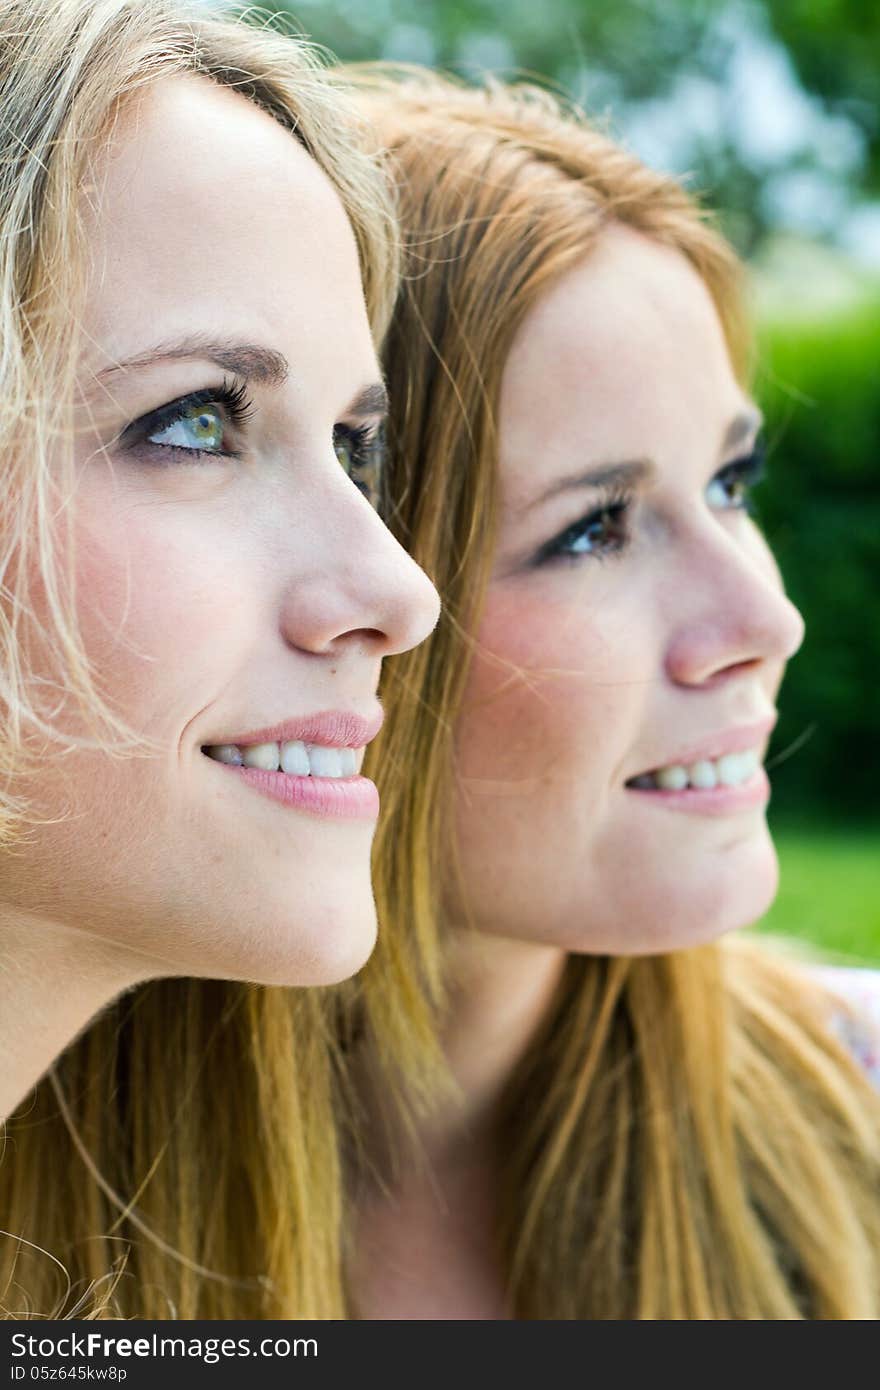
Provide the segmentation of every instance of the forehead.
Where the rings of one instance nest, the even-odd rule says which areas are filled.
[[[96,157],[92,186],[83,200],[92,266],[86,313],[88,331],[107,358],[126,358],[150,340],[232,331],[255,341],[273,341],[296,320],[304,333],[340,342],[344,334],[357,333],[350,320],[352,312],[363,312],[363,297],[354,235],[336,190],[294,135],[244,97],[199,75],[163,77],[122,110],[110,145]]]
[[[715,453],[729,420],[745,407],[746,399],[734,376],[718,315],[704,282],[682,254],[620,224],[610,224],[583,262],[559,278],[528,313],[515,339],[503,373],[500,403],[500,448],[505,491],[521,498],[555,473],[595,459],[610,462],[644,458],[671,459],[686,448]]]

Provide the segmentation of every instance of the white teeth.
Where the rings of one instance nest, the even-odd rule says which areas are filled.
[[[280,756],[281,770],[289,775],[308,776],[310,771],[310,764],[309,757],[305,744],[301,741],[293,741],[282,744]]]
[[[296,740],[280,744],[274,743],[240,746],[229,744],[205,746],[203,751],[211,758],[229,764],[273,771],[281,771],[288,775],[333,778],[345,778],[357,775],[357,750],[350,748],[332,748]]]
[[[738,785],[746,781],[756,771],[758,764],[757,754],[755,750],[750,750],[745,752],[726,755],[717,761],[718,777],[721,784],[728,786]]]
[[[308,745],[308,753],[311,775],[315,777],[342,777],[342,771],[340,753],[339,749],[321,747],[314,745]]]
[[[668,791],[679,791],[689,786],[696,789],[708,790],[720,785],[732,787],[748,781],[758,769],[761,761],[759,749],[752,749],[739,753],[727,754],[716,760],[701,759],[687,767],[680,765],[670,765],[630,779],[627,785],[639,789],[660,789]]]
[[[692,787],[703,789],[711,789],[717,785],[718,777],[715,765],[710,760],[702,760],[695,763],[688,768],[688,779]]]
[[[246,746],[242,751],[242,763],[248,767],[275,771],[279,770],[280,756],[278,743],[266,743]]]
[[[215,746],[210,751],[210,756],[219,761],[234,765],[242,765],[242,754],[239,748],[235,745],[228,744]]]
[[[674,765],[658,770],[655,775],[656,783],[661,789],[673,791],[682,790],[688,785],[688,773],[685,767],[678,765]]]

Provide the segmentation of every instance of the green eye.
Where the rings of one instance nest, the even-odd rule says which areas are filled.
[[[375,508],[379,503],[384,455],[384,434],[381,426],[348,426],[337,423],[333,435],[333,446],[335,455],[348,476]]]
[[[345,470],[346,474],[350,476],[352,471],[354,450],[350,435],[337,431],[334,436],[333,445],[336,457]]]
[[[210,404],[193,404],[183,410],[179,417],[166,426],[148,436],[149,442],[183,448],[222,450],[224,438],[224,422],[220,408]]]
[[[759,437],[751,454],[728,464],[711,480],[706,489],[706,498],[710,505],[719,510],[750,512],[752,508],[752,494],[755,487],[763,480],[765,465],[765,451],[763,442]]]
[[[707,499],[713,507],[720,509],[741,509],[745,506],[749,493],[748,485],[740,478],[730,477],[714,479],[709,485],[706,493]]]

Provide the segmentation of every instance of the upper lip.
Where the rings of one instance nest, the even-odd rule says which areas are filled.
[[[634,776],[643,775],[661,768],[675,766],[689,766],[700,761],[714,761],[728,754],[744,751],[764,744],[775,726],[778,717],[775,713],[756,722],[736,726],[722,732],[705,736],[700,742],[650,765]]]
[[[324,711],[285,720],[277,724],[240,734],[225,736],[203,743],[203,748],[224,745],[246,746],[267,743],[281,743],[299,741],[327,747],[359,749],[369,743],[378,733],[384,718],[382,710],[378,706],[372,714],[363,716],[350,711]]]

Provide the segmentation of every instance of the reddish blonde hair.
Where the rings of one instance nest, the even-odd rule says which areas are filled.
[[[508,1087],[499,1118],[499,1239],[512,1307],[526,1318],[874,1318],[880,1314],[880,1102],[827,1027],[827,999],[767,946],[740,938],[692,950],[641,959],[572,956],[553,1007]],[[439,889],[453,862],[454,730],[494,545],[496,502],[495,415],[504,363],[519,325],[545,288],[586,255],[610,218],[629,225],[685,254],[712,292],[739,377],[747,375],[748,344],[737,259],[706,216],[675,180],[651,171],[565,104],[533,87],[466,89],[437,76],[360,74],[366,107],[394,161],[406,263],[385,359],[392,402],[389,508],[393,529],[440,589],[444,604],[440,625],[429,642],[389,663],[385,678],[386,727],[369,760],[386,808],[376,845],[374,873],[381,924],[379,948],[348,998],[348,1027],[359,1027],[406,1119],[428,1103],[443,1075],[437,1039],[446,985]]]

